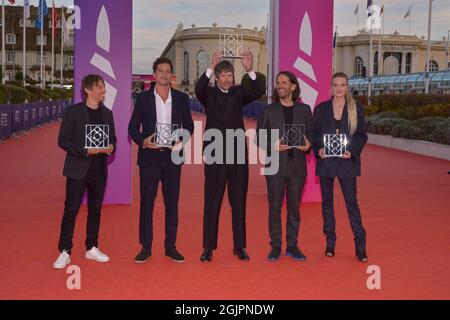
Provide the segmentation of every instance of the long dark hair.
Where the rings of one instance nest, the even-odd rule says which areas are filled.
[[[299,83],[296,76],[291,72],[287,71],[282,71],[277,74],[276,79],[281,75],[288,77],[288,78],[291,83],[296,85],[295,89],[292,93],[292,99],[294,102],[298,100],[300,96],[300,88]],[[280,102],[280,98],[278,94],[276,88],[276,84],[273,93],[273,98],[276,102]]]

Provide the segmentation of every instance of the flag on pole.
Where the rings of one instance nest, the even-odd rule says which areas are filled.
[[[24,0],[24,17],[25,19],[29,19],[30,17],[30,9],[29,0]]]
[[[39,3],[38,16],[36,20],[36,24],[35,25],[37,29],[42,30],[44,25],[44,20],[43,18],[48,15],[48,8],[46,2],[46,0],[39,0]]]
[[[55,4],[53,0],[52,1],[52,27],[53,25],[52,38],[54,39],[56,31],[56,23],[57,25],[56,15]]]
[[[373,0],[367,0],[367,9],[368,17],[370,17],[373,13],[373,8],[371,8],[373,4]]]
[[[62,14],[61,25],[62,23],[62,36],[64,40],[64,45],[68,46],[70,45],[69,28],[67,24],[67,22],[64,14]]]
[[[380,18],[384,13],[384,4],[383,4],[380,11]]]
[[[405,19],[410,16],[411,12],[412,5],[410,5],[408,9],[408,10],[404,16],[404,20]]]
[[[10,4],[14,5],[15,4],[15,0],[8,0]]]
[[[357,15],[359,12],[359,3],[358,3],[354,11],[354,15]]]

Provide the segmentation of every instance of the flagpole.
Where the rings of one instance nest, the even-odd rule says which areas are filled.
[[[376,75],[380,76],[382,74],[381,69],[381,47],[382,29],[380,25],[379,33],[378,50],[378,74]]]
[[[5,65],[6,56],[5,51],[5,15],[4,0],[2,0],[2,84],[5,84],[5,78],[6,74]]]
[[[371,103],[371,80],[373,68],[373,56],[372,58],[373,52],[372,48],[373,42],[372,36],[373,30],[373,10],[371,9],[370,23],[370,27],[369,46],[369,66],[368,89],[368,104],[370,107]]]
[[[450,30],[448,30],[447,42],[446,51],[446,64],[445,68],[448,69],[450,69],[449,64],[449,44]]]
[[[61,58],[60,56],[61,61],[60,66],[61,66],[60,73],[60,83],[62,88],[63,82],[63,56],[64,38],[64,32],[63,27],[64,29],[63,23],[65,23],[63,8],[63,6],[61,6]]]
[[[431,29],[432,9],[432,0],[429,0],[429,8],[428,27],[428,41],[427,45],[426,62],[426,66],[425,73],[426,71],[425,82],[425,94],[429,94],[429,67],[431,39],[430,40],[431,34]]]
[[[22,69],[23,83],[24,88],[26,84],[26,19],[26,9],[25,2],[24,0],[23,11],[23,64]]]
[[[43,6],[40,2],[40,9],[41,13],[40,18],[41,18],[40,22],[41,32],[41,47],[40,54],[41,52],[40,59],[40,63],[41,81],[41,87],[42,91],[44,88],[44,84],[43,65],[43,30],[44,26],[43,11]]]
[[[52,54],[51,77],[51,87],[53,90],[54,74],[54,45],[55,29],[56,25],[55,24],[55,18],[56,14],[55,13],[55,9],[54,2],[52,2]]]

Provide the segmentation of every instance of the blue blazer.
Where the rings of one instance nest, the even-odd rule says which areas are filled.
[[[313,149],[317,158],[316,175],[322,177],[328,177],[351,178],[361,175],[361,153],[368,139],[365,127],[364,111],[361,105],[357,104],[357,128],[353,136],[349,136],[348,119],[348,112],[347,105],[345,105],[342,116],[341,125],[339,132],[343,134],[347,134],[347,141],[348,139],[347,149],[352,155],[350,159],[336,158],[335,157],[323,159],[318,156],[318,151],[322,148],[324,148],[323,137],[324,134],[336,134],[336,129],[333,110],[332,99],[321,103],[314,109],[313,118]]]
[[[143,148],[143,141],[155,132],[155,128],[157,121],[157,117],[155,99],[154,88],[153,86],[150,90],[142,92],[137,96],[133,112],[129,123],[128,130],[130,137],[139,146],[137,164],[142,167],[150,166],[160,159],[160,151],[146,148]],[[191,114],[188,97],[186,94],[172,88],[171,90],[172,104],[171,122],[178,125],[179,128],[183,128],[189,131],[192,136],[194,125]]]

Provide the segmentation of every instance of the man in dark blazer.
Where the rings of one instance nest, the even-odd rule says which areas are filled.
[[[225,139],[227,130],[234,132],[241,130],[245,130],[242,111],[243,107],[263,95],[265,91],[265,85],[260,80],[256,78],[256,74],[253,70],[253,56],[250,52],[244,53],[240,61],[251,79],[249,88],[239,85],[234,85],[234,67],[228,60],[222,61],[222,53],[218,50],[213,56],[210,66],[197,82],[195,90],[197,97],[204,107],[206,112],[206,121],[205,130],[212,129],[221,133],[224,142],[222,157],[218,156],[221,152],[217,150],[209,161],[205,161],[204,210],[203,241],[203,251],[200,258],[201,262],[210,262],[212,258],[212,253],[217,247],[219,216],[225,189],[227,187],[229,200],[232,208],[233,252],[240,260],[247,261],[249,257],[245,250],[246,244],[246,228],[245,224],[246,206],[246,198],[248,186],[248,175],[247,144],[243,140],[245,154],[237,154],[236,150],[242,147],[235,144],[234,159],[229,163],[227,153],[232,151],[226,149]],[[214,73],[217,84],[213,87],[209,86],[210,79]],[[211,141],[204,141],[203,147],[205,158],[205,150]],[[244,163],[239,163],[238,158],[242,159]]]
[[[100,262],[106,262],[110,260],[108,256],[98,249],[98,237],[100,222],[101,208],[108,174],[107,165],[107,159],[115,150],[116,139],[113,115],[111,111],[102,104],[106,92],[103,79],[97,75],[88,75],[82,80],[83,102],[68,107],[64,114],[59,133],[58,144],[66,153],[63,173],[66,178],[66,196],[64,212],[62,220],[59,243],[58,247],[60,254],[53,266],[56,269],[64,269],[70,262],[70,258],[75,221],[81,204],[83,194],[87,189],[88,205],[87,236],[86,241],[86,258]],[[109,125],[109,146],[105,148],[86,148],[87,124],[96,125]]]
[[[178,225],[178,204],[180,187],[181,165],[173,162],[171,158],[171,148],[160,147],[155,140],[155,128],[157,123],[174,124],[188,131],[191,136],[194,128],[187,95],[170,87],[173,72],[172,62],[166,58],[159,58],[153,63],[153,68],[156,84],[147,91],[140,93],[137,97],[134,109],[129,124],[128,131],[131,138],[138,146],[138,158],[137,163],[140,170],[140,209],[139,240],[142,247],[140,252],[135,258],[135,263],[143,263],[150,257],[153,237],[153,210],[159,182],[161,181],[165,207],[165,255],[169,257],[176,262],[184,262],[184,258],[177,250],[175,245]],[[187,141],[177,142],[176,148]]]
[[[266,175],[267,188],[269,204],[269,230],[271,250],[268,256],[269,261],[276,261],[280,257],[282,242],[281,209],[284,196],[286,191],[287,203],[287,212],[286,237],[287,245],[286,254],[300,261],[306,260],[306,256],[301,251],[298,246],[298,236],[300,224],[300,217],[299,204],[307,173],[305,153],[310,150],[312,138],[312,112],[308,105],[297,102],[300,94],[300,88],[297,78],[291,72],[283,71],[276,76],[276,86],[273,94],[275,102],[265,107],[258,118],[257,127],[257,141],[259,146],[266,150],[269,156],[272,152],[279,152],[279,169],[276,174]],[[303,125],[305,129],[304,144],[297,147],[290,147],[283,143],[282,137],[274,138],[271,134],[273,130],[278,130],[280,137],[283,133],[283,127],[290,124],[296,124]]]

